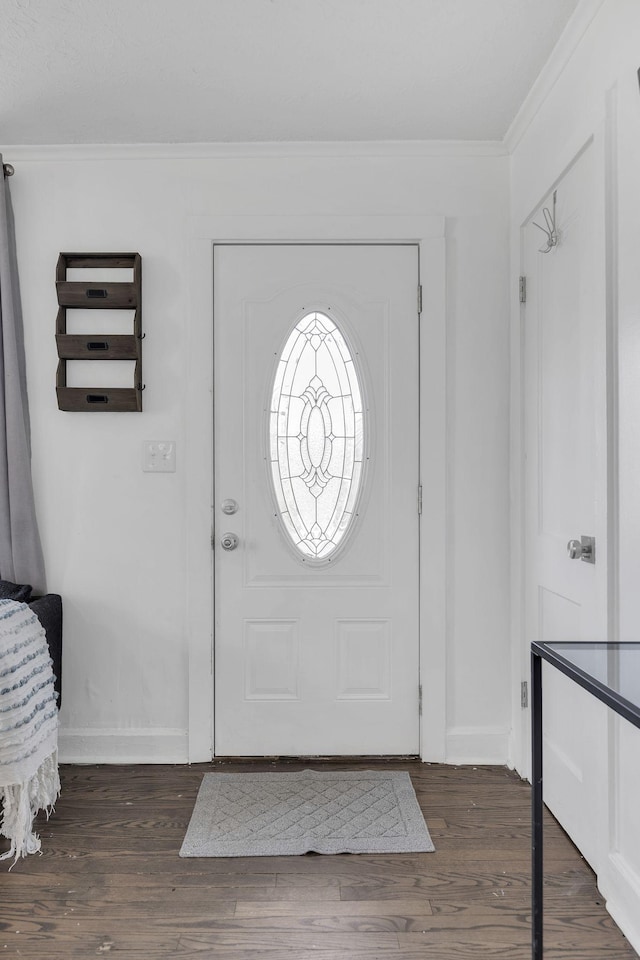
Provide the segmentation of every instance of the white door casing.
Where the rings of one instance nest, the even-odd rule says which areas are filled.
[[[544,225],[543,207],[552,212],[553,202],[551,193],[523,229],[523,272],[527,282],[523,329],[524,389],[524,572],[525,636],[527,651],[531,640],[607,640],[606,321],[603,281],[598,269],[598,245],[603,232],[598,202],[596,151],[592,142],[581,153],[556,186],[558,244],[547,253],[538,252],[547,242],[535,223]],[[592,864],[597,858],[593,825],[602,804],[601,792],[606,724],[603,707],[552,668],[544,673],[545,801]],[[584,535],[596,537],[596,564],[568,558],[567,543]]]
[[[216,700],[215,753],[222,755],[415,754],[419,748],[418,691],[418,610],[419,550],[417,500],[418,476],[418,249],[416,245],[255,245],[216,245],[214,273],[215,490]],[[323,564],[309,563],[295,552],[278,520],[267,458],[267,413],[278,356],[295,323],[313,309],[334,319],[356,356],[368,411],[366,444],[369,456],[357,517],[341,551]],[[227,529],[238,534],[239,546],[230,552],[220,549],[221,536]],[[236,515],[223,514],[222,502],[231,497],[240,504]]]

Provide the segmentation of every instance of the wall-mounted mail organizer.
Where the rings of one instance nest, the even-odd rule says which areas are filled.
[[[56,270],[56,287],[59,306],[56,323],[56,341],[59,360],[56,379],[56,390],[59,409],[67,411],[142,411],[142,380],[141,279],[141,257],[139,253],[60,253]],[[78,360],[121,360],[135,361],[132,387],[67,387],[67,365]],[[67,333],[68,311],[79,310],[133,310],[133,330],[127,334],[100,333],[92,330],[85,334]],[[67,270],[92,269],[132,269],[131,282],[72,280],[67,279]]]

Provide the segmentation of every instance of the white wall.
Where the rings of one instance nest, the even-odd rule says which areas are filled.
[[[640,240],[640,96],[637,73],[640,62],[640,6],[636,0],[604,0],[556,82],[546,84],[546,96],[533,96],[508,139],[512,149],[512,231],[514,239],[512,272],[517,275],[519,261],[518,238],[521,224],[546,194],[585,141],[592,135],[603,138],[608,152],[600,190],[607,199],[607,220],[601,226],[606,239],[606,256],[600,266],[608,284],[613,360],[610,386],[612,403],[612,480],[610,494],[611,639],[639,640],[640,616],[640,446],[640,287],[638,283]],[[608,715],[608,747],[602,760],[601,776],[609,782],[609,791],[593,829],[598,831],[599,854],[594,865],[610,910],[635,947],[640,951],[640,849],[636,822],[637,798],[640,788],[640,732]],[[527,768],[526,746],[515,754],[518,769]],[[517,325],[517,309],[514,305],[514,332]],[[597,3],[584,4],[595,11]],[[513,435],[517,442],[516,418]]]
[[[200,344],[209,344],[211,318],[190,307],[190,281],[210,285],[210,264],[190,265],[188,238],[195,218],[231,216],[235,225],[255,216],[294,216],[298,224],[316,215],[359,218],[375,216],[391,225],[408,216],[446,217],[446,357],[448,453],[447,554],[440,559],[446,567],[446,753],[447,759],[506,762],[510,724],[508,681],[508,351],[508,158],[498,150],[415,149],[410,150],[296,147],[205,150],[186,147],[156,157],[149,149],[4,148],[17,171],[10,185],[16,212],[33,440],[34,483],[50,589],[63,594],[65,617],[61,757],[70,761],[187,760],[188,720],[203,713],[188,702],[190,602],[204,612],[196,629],[210,633],[210,570],[188,571],[194,512],[209,519],[211,403],[204,383],[202,405],[190,409],[188,374],[203,369]],[[71,413],[58,411],[55,396],[55,264],[59,251],[139,251],[143,257],[144,413]],[[177,442],[177,473],[154,475],[141,471],[142,441],[164,439]],[[192,689],[192,698],[212,695],[208,679]],[[199,530],[207,563],[210,519]],[[192,573],[198,580],[191,601],[186,581]],[[187,503],[187,491],[200,491],[198,504]]]

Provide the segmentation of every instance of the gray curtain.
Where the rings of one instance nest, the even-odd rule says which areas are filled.
[[[4,175],[0,153],[0,230],[0,578],[14,582],[32,584],[36,593],[44,593],[46,588],[43,557],[37,526],[32,486],[30,436],[23,329],[18,278],[14,223],[7,179]]]

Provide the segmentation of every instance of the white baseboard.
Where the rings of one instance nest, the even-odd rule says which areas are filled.
[[[446,740],[446,762],[453,764],[497,764],[506,765],[509,761],[510,729],[501,727],[452,727],[447,731]]]
[[[188,731],[180,728],[154,728],[125,729],[111,728],[61,728],[59,735],[59,759],[61,763],[81,764],[98,763],[185,763],[189,762],[188,747]],[[446,739],[446,762],[453,764],[507,764],[509,760],[509,729],[493,727],[455,727],[449,729]]]
[[[82,764],[104,763],[108,764],[125,763],[188,763],[188,730],[176,728],[153,728],[115,729],[111,728],[62,728],[59,733],[59,759],[60,763]]]
[[[610,854],[604,871],[598,875],[598,886],[606,902],[608,912],[636,952],[640,954],[640,876],[621,853]]]

